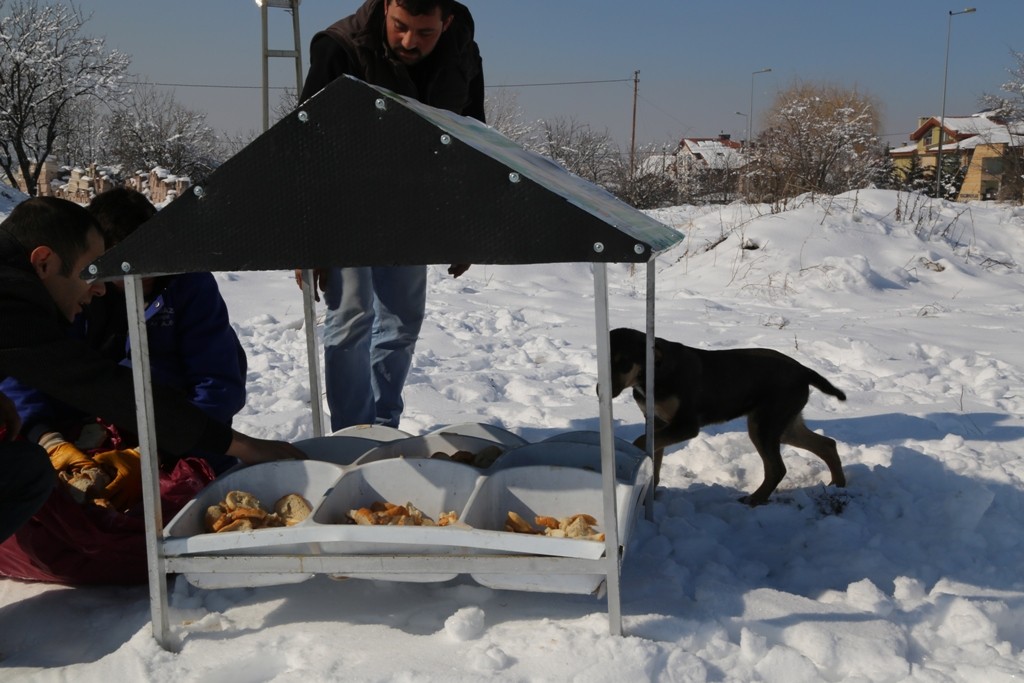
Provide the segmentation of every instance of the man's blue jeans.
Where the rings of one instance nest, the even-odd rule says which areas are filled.
[[[426,266],[392,266],[385,267],[335,268],[329,272],[324,298],[328,306],[324,326],[326,396],[331,416],[332,431],[359,424],[380,424],[397,427],[404,407],[402,393],[424,317],[426,289]]]
[[[47,499],[57,481],[57,477],[46,451],[39,445],[24,440],[0,442],[0,460],[4,467],[4,473],[0,480],[0,542],[10,536],[36,513]]]

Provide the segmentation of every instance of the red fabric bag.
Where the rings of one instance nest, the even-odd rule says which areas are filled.
[[[144,520],[141,502],[124,513],[90,503],[81,504],[74,501],[60,483],[41,509],[12,536],[0,545],[0,575],[16,579],[74,584],[139,584],[148,581]],[[169,520],[216,477],[212,469],[203,459],[188,457],[178,461],[170,472],[160,472],[160,492],[164,524]]]

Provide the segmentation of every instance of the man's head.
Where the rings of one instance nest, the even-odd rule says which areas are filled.
[[[95,220],[86,209],[70,201],[49,197],[35,197],[24,201],[15,207],[6,220],[0,223],[0,230],[14,238],[27,251],[30,263],[58,307],[68,320],[72,320],[92,298],[104,294],[104,285],[81,279],[80,273],[105,251],[102,234]]]
[[[429,55],[435,48],[443,32],[448,29],[452,20],[453,0],[385,0],[385,23],[387,44],[400,61],[408,66],[417,64]]]
[[[157,210],[145,195],[129,188],[119,187],[104,192],[94,197],[87,208],[97,221],[101,230],[108,249],[122,241],[131,234],[143,223],[156,214]]]

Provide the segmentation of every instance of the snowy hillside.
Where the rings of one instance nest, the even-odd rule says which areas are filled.
[[[178,579],[171,592],[171,623],[182,652],[166,654],[151,639],[145,587],[73,589],[0,581],[0,680],[292,681],[563,680],[612,681],[998,681],[1024,678],[1024,521],[1024,267],[1024,209],[991,203],[953,204],[873,189],[832,198],[800,198],[779,214],[765,206],[677,207],[650,213],[687,237],[657,260],[657,335],[707,349],[762,346],[784,351],[827,377],[850,397],[845,404],[814,391],[805,413],[808,425],[838,440],[848,488],[829,488],[823,463],[805,453],[784,448],[788,474],[768,505],[751,510],[736,500],[761,482],[762,468],[741,420],[712,427],[666,456],[652,522],[641,519],[632,534],[623,569],[624,638],[609,637],[604,600],[583,596],[496,591],[459,579],[437,585],[315,579],[297,585],[204,592]],[[495,423],[533,442],[569,430],[597,430],[594,300],[590,266],[571,264],[512,267],[475,266],[458,281],[431,267],[427,319],[406,393],[405,431],[415,434],[466,421]],[[290,273],[223,273],[217,275],[249,359],[249,399],[235,426],[253,435],[297,440],[312,436],[300,297]],[[609,274],[613,326],[643,327],[645,274],[614,265]],[[632,440],[643,428],[633,400],[621,396],[615,403],[616,435]]]

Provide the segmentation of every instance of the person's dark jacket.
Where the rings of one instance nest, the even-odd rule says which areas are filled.
[[[313,36],[310,49],[310,65],[300,98],[302,103],[342,75],[351,75],[373,85],[380,86],[434,107],[443,109],[484,122],[484,79],[480,53],[474,38],[474,23],[469,11],[463,4],[455,3],[451,25],[443,32],[431,54],[415,66],[408,67],[392,56],[386,40],[384,24],[384,8],[386,0],[368,0],[354,13]]]
[[[136,425],[136,417],[132,371],[102,356],[80,339],[71,338],[67,321],[32,268],[26,250],[7,234],[0,234],[0,378],[11,376],[53,398],[83,412],[96,415],[113,424]],[[180,390],[153,383],[153,395],[157,440],[162,451],[179,457],[196,450],[224,454],[233,438],[229,427],[209,417],[191,404]]]
[[[230,322],[227,309],[213,276],[208,273],[191,273],[157,278],[145,309],[152,381],[180,389],[191,402],[217,421],[230,426],[234,415],[244,406],[247,360]],[[110,285],[105,296],[93,300],[88,309],[77,317],[73,325],[72,335],[85,339],[87,344],[105,357],[130,367],[125,300],[122,290]],[[35,440],[48,430],[63,431],[62,426],[82,416],[49,400],[46,395],[12,377],[0,381],[0,387],[14,403],[23,422],[23,431],[30,440]],[[130,424],[117,426],[134,432],[137,426]]]

